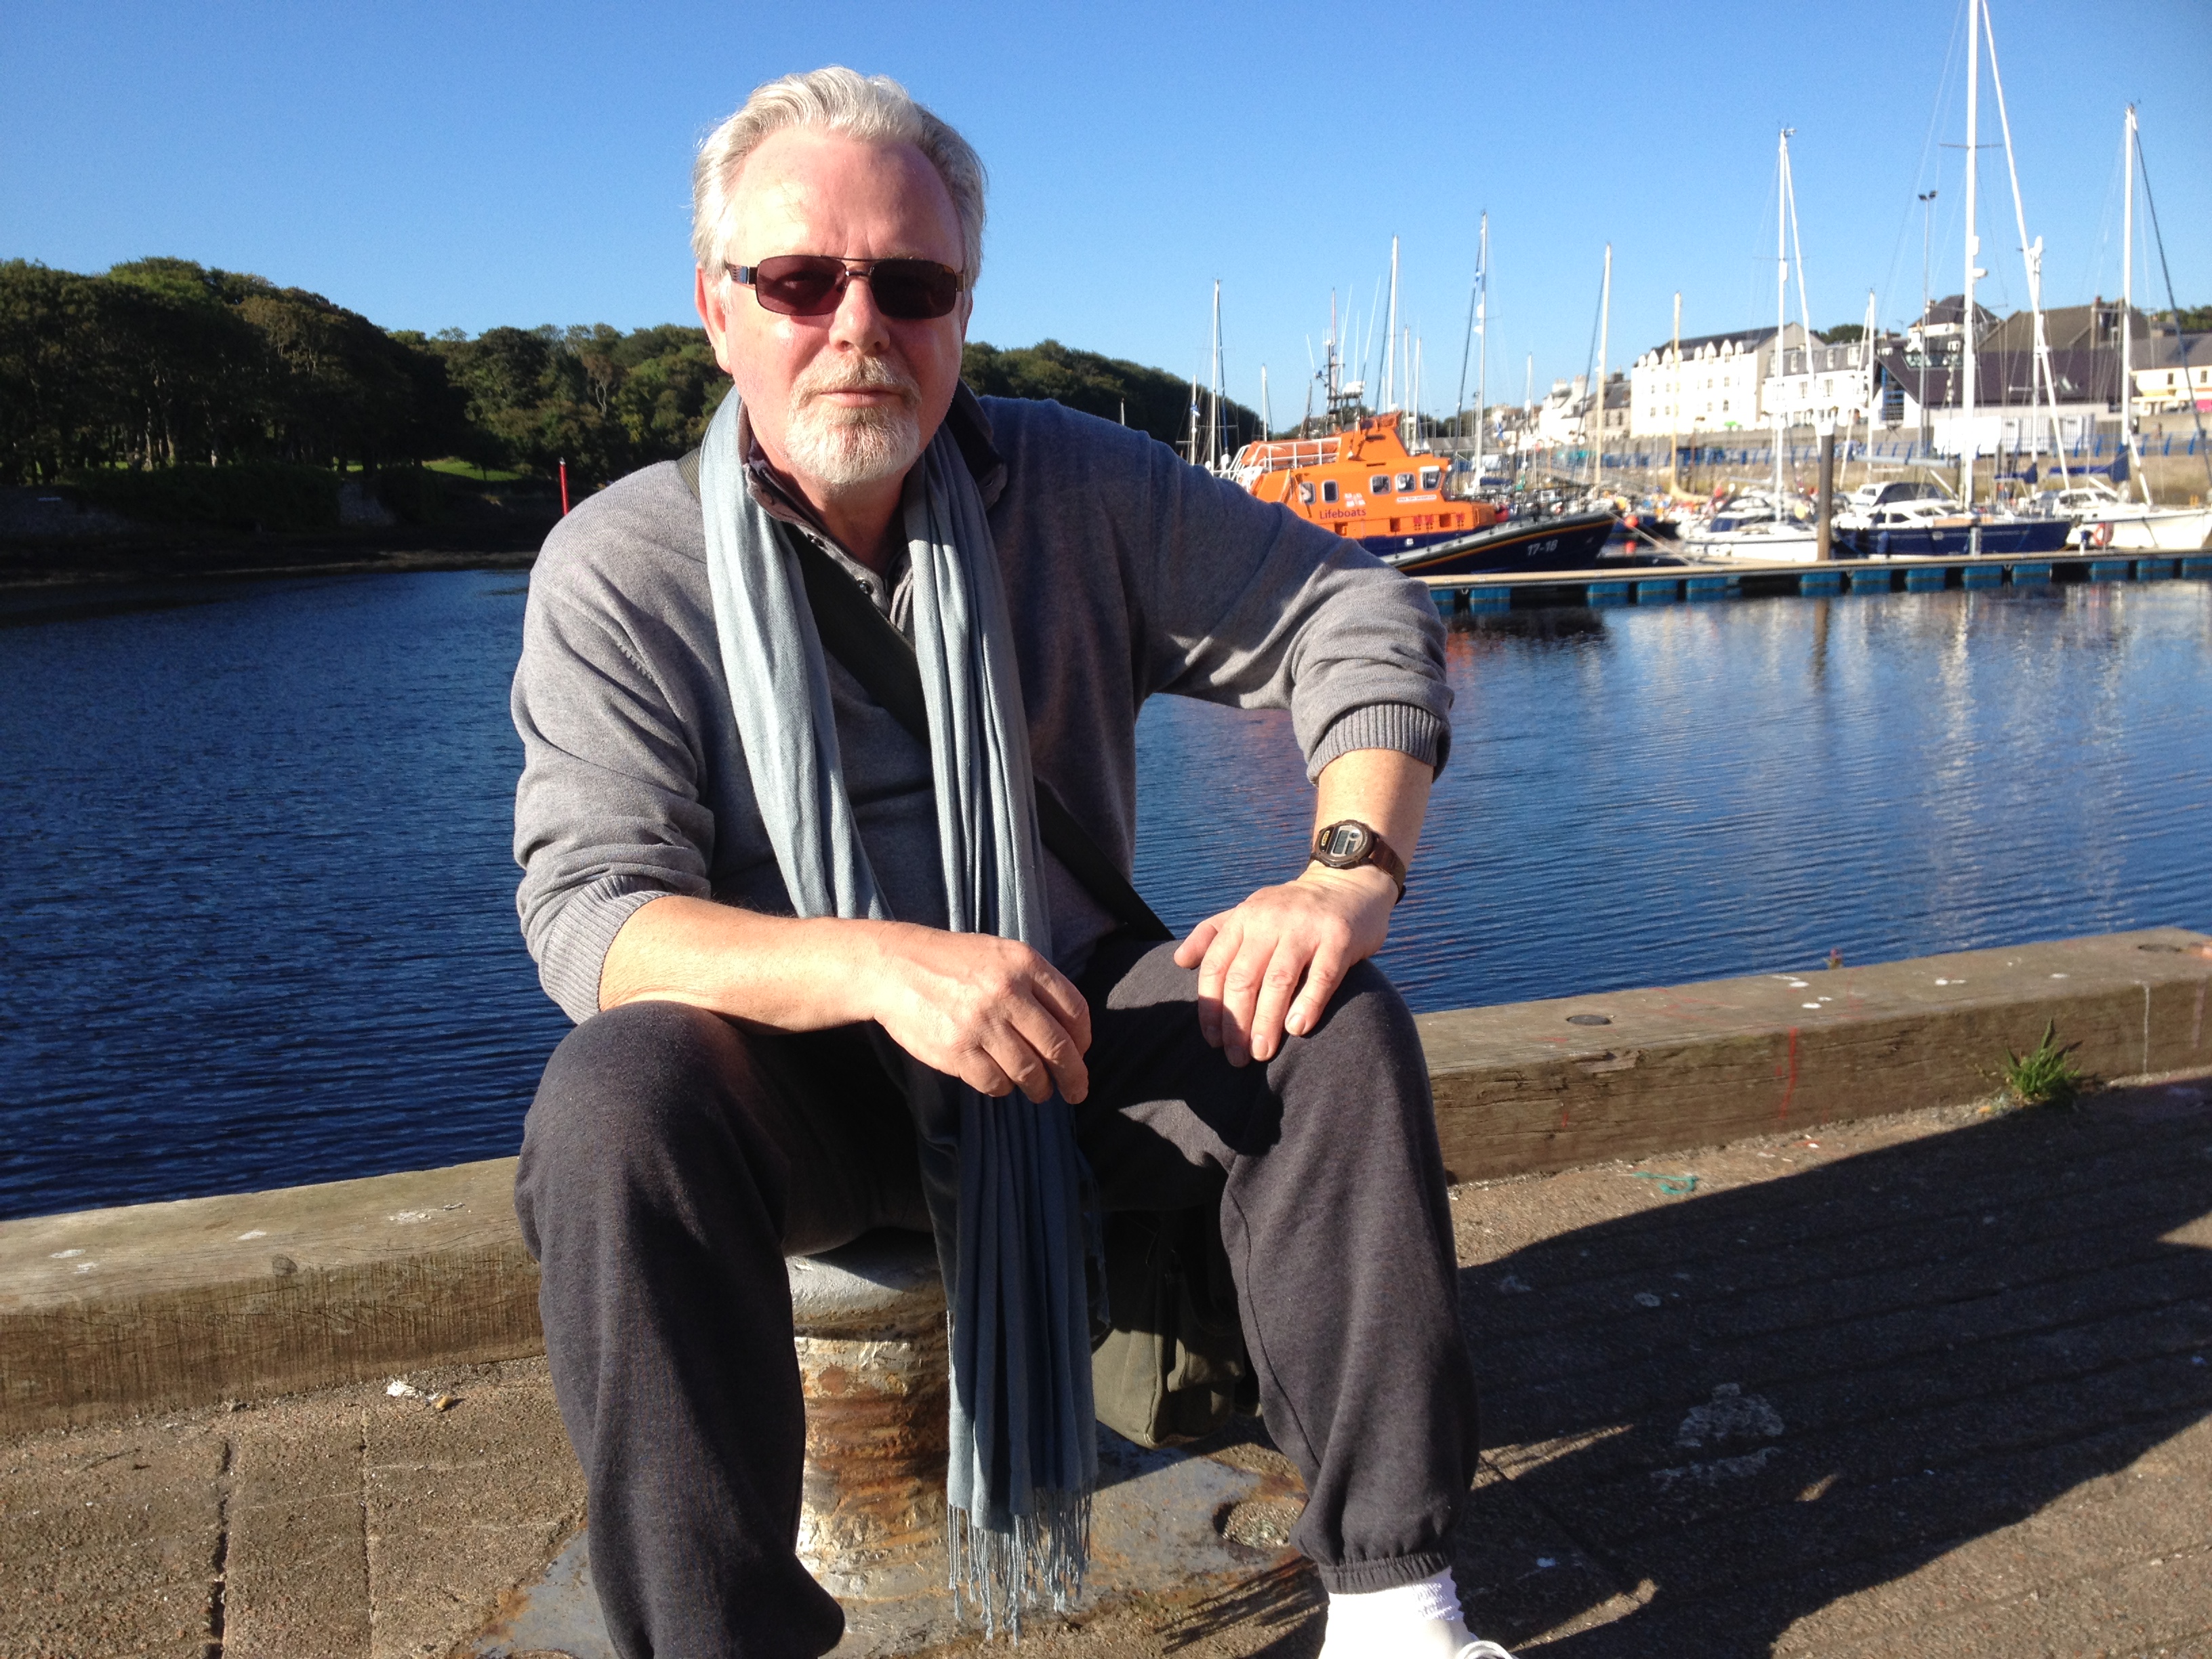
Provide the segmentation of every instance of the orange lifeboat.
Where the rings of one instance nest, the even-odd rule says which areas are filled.
[[[1504,516],[1488,502],[1448,496],[1443,488],[1445,461],[1433,453],[1408,452],[1399,434],[1400,416],[1394,412],[1363,418],[1340,431],[1316,438],[1264,441],[1244,445],[1230,465],[1230,476],[1257,498],[1279,502],[1297,515],[1340,535],[1399,553],[1498,525]]]

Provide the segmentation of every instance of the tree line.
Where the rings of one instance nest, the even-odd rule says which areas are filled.
[[[82,483],[104,473],[270,465],[369,474],[447,459],[544,478],[564,459],[574,483],[586,489],[697,445],[727,386],[701,328],[668,324],[625,332],[608,325],[492,328],[477,335],[390,331],[318,294],[177,258],[154,257],[84,276],[20,259],[0,263],[0,483]],[[1190,385],[1164,372],[1047,342],[1021,349],[969,343],[963,373],[979,393],[1051,398],[1182,446],[1190,427]],[[1254,411],[1224,400],[1223,422],[1232,443],[1258,434]]]

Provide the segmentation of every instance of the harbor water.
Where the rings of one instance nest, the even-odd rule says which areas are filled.
[[[505,709],[527,576],[457,571],[14,596],[0,611],[0,1216],[290,1184],[511,1153],[537,1074],[566,1023],[539,991],[514,923],[508,822],[520,750]],[[2184,581],[1741,602],[1603,611],[1553,609],[1459,620],[1449,639],[1455,741],[1383,963],[1418,1010],[1786,969],[2159,924],[2212,927],[2212,584]],[[1301,864],[1311,800],[1285,716],[1156,699],[1140,723],[1140,888],[1177,930]]]

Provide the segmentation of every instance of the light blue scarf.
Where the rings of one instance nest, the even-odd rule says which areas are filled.
[[[915,1062],[908,1066],[908,1094],[921,1139],[951,1321],[952,1394],[948,1495],[952,1589],[979,1609],[988,1629],[1018,1625],[1024,1606],[1067,1607],[1081,1591],[1097,1462],[1081,1194],[1085,1175],[1069,1108],[1057,1095],[1036,1106],[1018,1093],[996,1100]],[[1000,573],[980,495],[954,439],[942,426],[905,483],[902,508],[912,569],[913,635],[927,707],[948,927],[1018,939],[1048,957],[1051,947],[1027,730]],[[759,811],[797,915],[888,919],[846,788],[823,653],[797,561],[749,489],[738,445],[738,402],[728,396],[710,425],[701,457],[701,489],[715,623],[735,719]]]

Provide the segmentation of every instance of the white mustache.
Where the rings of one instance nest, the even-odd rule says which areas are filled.
[[[848,364],[840,364],[801,374],[794,386],[797,403],[804,404],[826,395],[854,391],[892,390],[900,393],[902,403],[910,409],[919,403],[919,386],[914,380],[878,358],[863,358]]]

